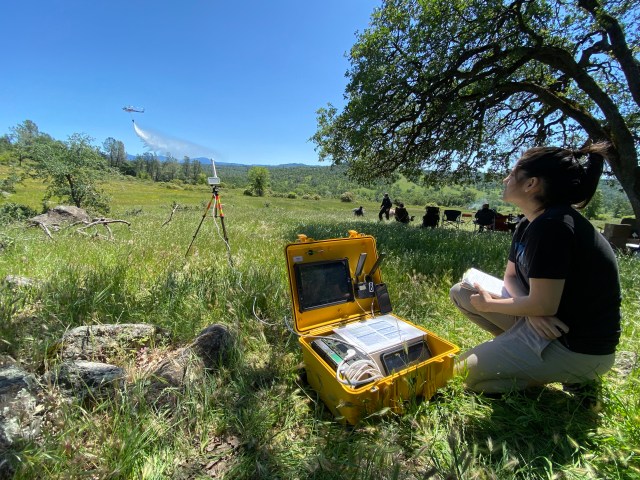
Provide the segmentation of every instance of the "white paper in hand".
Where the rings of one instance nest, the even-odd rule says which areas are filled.
[[[474,284],[478,284],[493,297],[498,298],[506,298],[510,297],[504,285],[504,281],[474,268],[471,268],[463,274],[462,282],[464,286],[470,289],[475,290]]]

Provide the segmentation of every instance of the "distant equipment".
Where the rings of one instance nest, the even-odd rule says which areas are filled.
[[[145,109],[129,105],[127,106],[122,107],[122,108],[124,111],[132,113],[134,112],[139,113],[144,113]]]
[[[218,177],[214,160],[211,158],[213,172],[213,176],[208,178],[208,183],[212,188],[212,197],[205,209],[200,222],[194,234],[191,242],[184,257],[188,256],[190,250],[209,210],[213,206],[213,218],[220,218],[220,222],[222,227],[222,237],[227,248],[228,260],[231,267],[233,268],[233,262],[228,238],[225,225],[225,216],[222,209],[222,205],[219,194],[221,183],[220,178]]]
[[[215,176],[209,177],[208,177],[207,181],[210,186],[220,185],[220,179],[217,175],[216,167],[213,158],[211,159],[213,174]]]

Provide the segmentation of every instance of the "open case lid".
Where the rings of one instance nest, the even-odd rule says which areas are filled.
[[[377,304],[374,297],[358,298],[355,290],[358,283],[365,281],[365,277],[370,276],[372,281],[376,284],[382,283],[375,240],[372,236],[360,234],[353,230],[349,230],[349,237],[316,241],[303,235],[298,235],[299,239],[285,248],[295,330],[300,333],[307,333],[314,329],[343,322],[347,322],[371,313],[372,305],[377,311]]]

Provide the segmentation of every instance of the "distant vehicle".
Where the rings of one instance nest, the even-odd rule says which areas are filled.
[[[129,106],[125,106],[122,108],[124,111],[131,112],[144,113],[144,108],[134,107],[136,106],[127,105]]]

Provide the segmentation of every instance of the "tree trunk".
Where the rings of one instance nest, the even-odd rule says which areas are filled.
[[[66,177],[69,187],[70,195],[73,202],[76,207],[81,208],[81,199],[78,194],[73,178],[70,174],[68,174],[64,177]]]
[[[640,221],[640,167],[636,166],[635,169],[634,174],[625,176],[621,178],[619,176],[620,183],[630,202],[635,215],[636,221]]]
[[[633,142],[618,142],[618,144],[614,144],[607,159],[607,162],[613,174],[620,183],[632,207],[636,220],[640,220],[640,166],[638,166],[638,157]],[[615,137],[611,138],[605,139],[613,144]],[[621,135],[617,136],[618,140]]]

